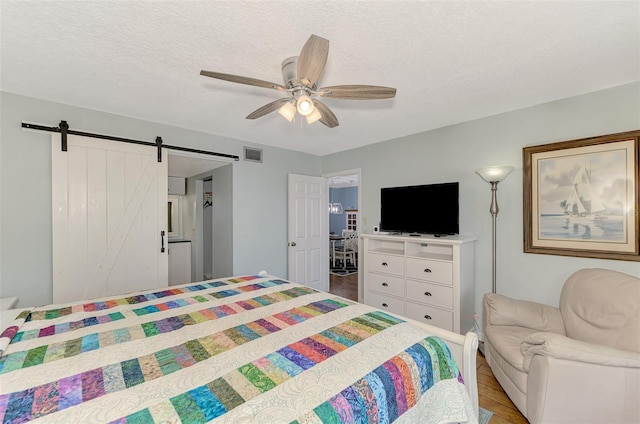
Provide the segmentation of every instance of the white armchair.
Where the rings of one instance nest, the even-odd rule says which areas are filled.
[[[513,299],[497,294],[484,295],[485,320],[485,353],[487,361],[498,381],[512,401],[531,423],[640,423],[640,279],[626,274],[604,269],[582,269],[568,278],[562,290],[559,308],[528,301]]]

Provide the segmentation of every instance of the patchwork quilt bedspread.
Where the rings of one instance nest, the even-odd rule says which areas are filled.
[[[428,423],[477,422],[458,367],[444,341],[415,326],[370,307],[274,277],[254,275],[220,279],[71,304],[40,307],[23,312],[0,334],[0,418],[3,423],[41,422],[48,423],[299,423]]]

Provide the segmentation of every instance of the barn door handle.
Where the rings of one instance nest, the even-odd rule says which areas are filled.
[[[163,229],[161,232],[161,253],[163,253],[165,252],[164,241],[165,232]]]

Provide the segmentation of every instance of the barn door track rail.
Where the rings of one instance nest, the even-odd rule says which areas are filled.
[[[115,141],[144,145],[156,147],[158,151],[158,162],[162,162],[162,148],[207,155],[231,159],[238,161],[240,156],[220,153],[163,144],[162,137],[156,137],[155,142],[151,142],[131,139],[113,136],[74,130],[69,129],[67,121],[62,120],[58,127],[54,127],[22,122],[22,128],[44,131],[61,133],[61,151],[67,151],[67,135],[76,135],[101,139]]]

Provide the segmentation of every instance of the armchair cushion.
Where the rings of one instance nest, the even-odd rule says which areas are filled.
[[[572,339],[558,334],[546,332],[539,332],[529,334],[520,345],[521,356],[523,357],[523,370],[528,373],[532,358],[536,355],[541,355],[554,358],[608,366],[634,368],[640,368],[640,354],[635,352],[621,350],[578,340]]]
[[[534,302],[516,299],[511,298],[497,294],[485,294],[485,305],[488,307],[485,311],[489,325],[501,325],[522,327],[541,332],[552,332],[564,335],[565,331],[560,311],[554,307]]]
[[[560,307],[567,337],[630,351],[640,352],[640,282],[638,278],[619,272],[602,269],[583,269],[570,276],[563,287],[560,302]]]
[[[500,354],[504,361],[517,370],[523,372],[525,371],[524,366],[523,355],[521,351],[521,345],[522,341],[531,335],[537,333],[537,331],[518,326],[492,326],[487,329],[487,337],[493,340],[501,340],[501,345]]]

